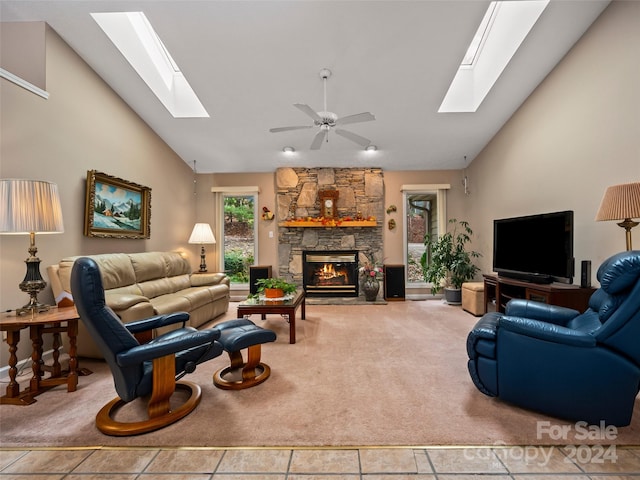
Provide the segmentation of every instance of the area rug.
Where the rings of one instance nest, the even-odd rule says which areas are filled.
[[[96,429],[94,422],[97,411],[116,395],[108,368],[103,362],[82,360],[81,366],[93,370],[93,375],[81,377],[77,392],[67,393],[65,387],[57,387],[39,396],[37,402],[29,406],[0,405],[1,447],[103,446],[196,447],[257,447],[509,445],[529,445],[595,443],[638,445],[640,437],[640,399],[636,400],[636,412],[631,426],[618,429],[604,441],[585,437],[575,425],[516,407],[482,394],[473,385],[467,372],[466,335],[478,319],[458,308],[444,304],[438,300],[422,301],[390,302],[386,305],[307,305],[307,320],[297,320],[297,344],[289,344],[288,325],[282,317],[270,314],[264,322],[257,316],[251,317],[257,324],[277,331],[277,342],[262,346],[262,358],[272,369],[271,377],[264,384],[242,391],[225,391],[212,386],[212,373],[227,364],[226,354],[200,366],[188,379],[203,386],[202,401],[193,413],[175,424],[156,432],[127,438],[107,437]],[[218,321],[235,317],[235,305],[231,305],[228,315]],[[551,436],[552,431],[564,431],[563,437]]]

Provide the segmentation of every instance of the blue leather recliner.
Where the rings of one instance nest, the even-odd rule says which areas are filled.
[[[563,419],[598,424],[603,421],[608,425],[625,426],[630,423],[640,387],[640,250],[618,253],[607,260],[598,268],[597,277],[601,287],[591,295],[588,309],[583,313],[571,309],[525,300],[512,300],[507,304],[505,313],[488,312],[479,320],[467,337],[468,367],[472,380],[481,392],[519,406]]]
[[[96,416],[96,426],[104,434],[119,436],[135,435],[153,431],[175,422],[193,411],[201,400],[201,387],[195,383],[177,380],[187,373],[193,372],[198,364],[205,362],[222,354],[223,346],[217,341],[222,333],[218,329],[198,330],[184,325],[190,314],[181,312],[157,316],[124,324],[106,304],[100,269],[93,259],[83,256],[74,262],[71,275],[71,286],[77,310],[87,329],[103,354],[112,372],[117,397],[102,408]],[[146,400],[148,417],[137,421],[120,421],[116,413],[128,403],[139,398]],[[139,343],[134,335],[172,324],[183,324],[179,328],[159,336],[144,344]],[[181,390],[189,396],[180,406],[171,405],[170,400],[175,390]]]

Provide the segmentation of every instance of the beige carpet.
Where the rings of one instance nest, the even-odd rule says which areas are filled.
[[[94,424],[95,413],[116,394],[106,365],[100,362],[83,361],[81,366],[91,368],[95,374],[80,378],[78,392],[67,393],[65,387],[58,387],[40,396],[35,404],[26,407],[0,405],[1,446],[219,446],[270,446],[274,447],[335,446],[521,445],[596,443],[640,444],[640,398],[636,402],[636,412],[632,426],[619,429],[615,441],[576,441],[571,434],[561,441],[537,434],[537,421],[549,421],[553,426],[567,423],[509,405],[479,393],[467,374],[466,335],[477,319],[458,308],[446,305],[437,300],[390,302],[386,305],[346,306],[308,305],[306,321],[298,321],[296,345],[288,344],[288,325],[280,316],[270,315],[264,323],[255,315],[253,321],[278,332],[277,342],[262,347],[263,360],[272,367],[272,375],[264,384],[244,391],[223,391],[212,386],[211,373],[227,363],[226,354],[202,366],[187,378],[203,387],[203,401],[192,414],[175,424],[157,432],[129,438],[108,437],[98,432]],[[234,303],[226,318],[236,317]]]

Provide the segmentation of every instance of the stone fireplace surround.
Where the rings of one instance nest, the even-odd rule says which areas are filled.
[[[276,171],[276,206],[278,223],[297,218],[316,217],[320,216],[319,190],[337,190],[339,194],[337,202],[338,217],[343,218],[347,216],[355,218],[359,212],[365,218],[371,216],[376,218],[376,227],[287,227],[280,224],[278,228],[278,276],[302,286],[303,278],[302,255],[304,251],[355,250],[360,251],[359,262],[361,266],[369,257],[382,266],[383,254],[384,189],[383,170],[379,168],[281,168]]]

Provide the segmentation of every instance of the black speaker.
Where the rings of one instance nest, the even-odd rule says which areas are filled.
[[[587,260],[583,260],[581,263],[581,281],[580,286],[583,288],[587,288],[591,287],[591,261]]]
[[[271,278],[272,274],[272,266],[249,266],[249,290],[251,295],[255,295],[257,292],[257,288],[256,281],[260,279],[267,278]]]
[[[404,265],[384,265],[383,269],[384,273],[384,299],[390,301],[401,301],[405,300],[405,274]]]

